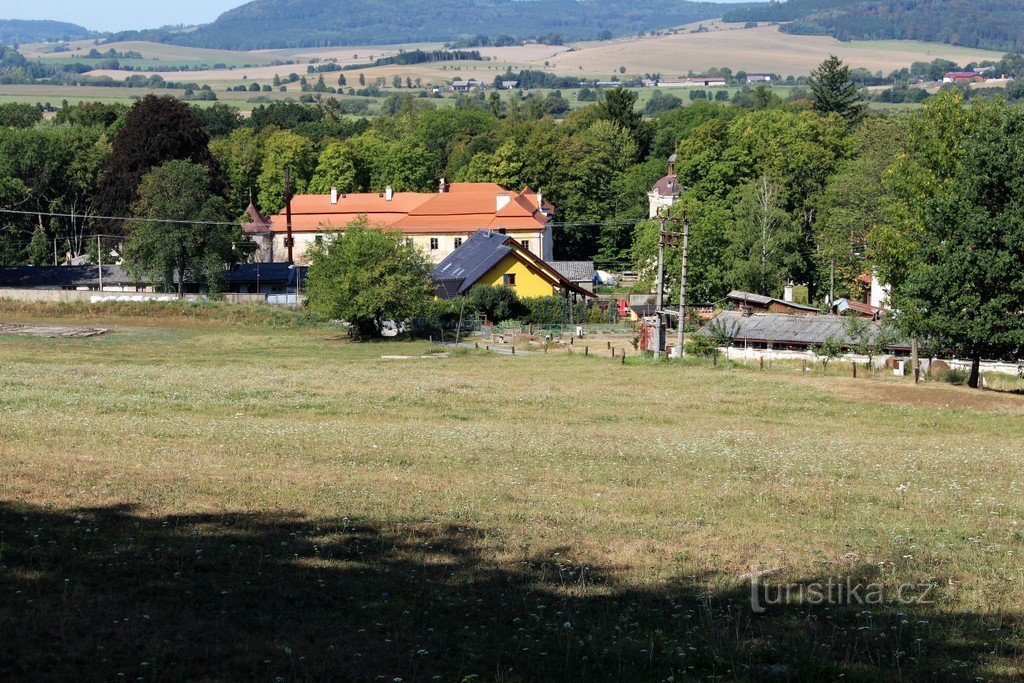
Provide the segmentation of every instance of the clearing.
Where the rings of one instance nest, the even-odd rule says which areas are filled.
[[[457,350],[433,361],[385,361],[384,355],[423,355],[432,349],[420,342],[338,343],[338,329],[301,326],[282,312],[269,325],[188,318],[168,307],[151,319],[84,317],[65,307],[53,322],[41,307],[37,319],[12,322],[113,328],[114,333],[82,340],[0,335],[0,590],[0,678],[114,678],[467,680],[765,678],[832,680],[1014,678],[1024,675],[1024,496],[1024,398],[879,377],[803,376],[793,368],[750,369],[696,360],[673,366],[563,353],[505,356]],[[751,612],[749,576],[772,569],[771,581],[873,581],[892,591],[901,584],[928,585],[929,604],[776,605],[759,617]]]

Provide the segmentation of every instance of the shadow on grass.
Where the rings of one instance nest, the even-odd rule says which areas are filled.
[[[572,563],[570,549],[529,552],[498,562],[480,531],[466,527],[399,529],[348,519],[314,520],[284,515],[147,517],[126,506],[68,512],[0,502],[0,679],[146,680],[215,679],[500,680],[680,680],[692,678],[830,680],[844,674],[849,680],[1011,678],[1021,664],[1020,615],[983,616],[921,608],[796,606],[772,608],[765,616],[751,613],[749,587],[707,594],[708,575],[647,591],[619,585],[613,571]]]

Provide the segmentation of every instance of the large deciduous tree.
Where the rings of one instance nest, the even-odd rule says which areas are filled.
[[[192,281],[207,285],[211,291],[219,291],[223,284],[226,265],[237,258],[244,257],[247,244],[239,225],[225,224],[231,217],[223,198],[214,192],[207,168],[184,160],[174,160],[157,167],[144,176],[139,188],[139,198],[132,209],[138,218],[126,222],[127,240],[124,255],[130,269],[140,275],[145,274],[164,289],[183,292],[185,283]]]
[[[95,213],[100,216],[119,217],[128,215],[139,196],[138,191],[142,178],[154,168],[171,160],[184,160],[205,167],[208,176],[210,191],[218,195],[223,194],[224,187],[217,164],[209,150],[209,137],[202,121],[189,105],[171,97],[149,95],[133,105],[113,140],[111,154],[107,159],[95,206]],[[100,228],[109,231],[121,231],[121,220],[101,221]]]
[[[340,319],[349,323],[352,335],[356,337],[378,337],[387,321],[403,322],[420,313],[430,296],[429,266],[423,253],[396,234],[368,228],[363,223],[353,223],[346,228],[344,234],[332,235],[319,244],[314,244],[307,253],[311,263],[306,282],[309,308],[313,313],[328,319]]]
[[[962,160],[947,191],[935,194],[927,203],[923,229],[915,241],[915,255],[905,280],[895,289],[894,298],[902,326],[909,334],[931,338],[949,351],[972,360],[969,385],[978,388],[980,362],[983,357],[1018,357],[1024,347],[1024,159],[1019,152],[1024,146],[1024,110],[999,104],[985,104],[977,110],[975,130],[963,138]]]

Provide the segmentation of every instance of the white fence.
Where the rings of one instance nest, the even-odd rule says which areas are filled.
[[[743,362],[760,362],[762,358],[766,361],[805,360],[809,363],[819,362],[823,359],[811,350],[803,351],[796,351],[731,347],[724,347],[719,350],[728,359]],[[1024,361],[1013,362],[997,361],[982,361],[980,368],[982,374],[993,373],[1024,377]],[[834,360],[866,365],[870,362],[876,368],[885,368],[893,355],[884,355],[869,357],[865,355],[847,353]],[[950,368],[970,372],[971,361],[960,359],[933,359],[946,363]],[[928,371],[931,360],[922,357],[919,361],[923,373]],[[900,357],[897,361],[904,361],[909,368],[910,358]]]

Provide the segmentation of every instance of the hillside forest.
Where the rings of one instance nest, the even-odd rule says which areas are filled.
[[[1019,52],[1024,50],[1024,0],[789,0],[785,2],[759,3],[729,10],[723,17],[724,21],[745,22],[781,22],[781,31],[795,34],[829,35],[841,41],[891,39],[930,41],[976,48]]]

